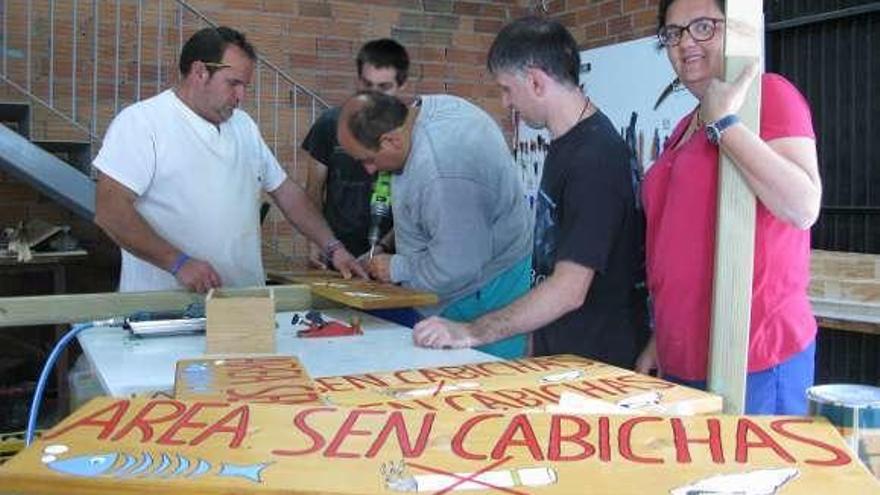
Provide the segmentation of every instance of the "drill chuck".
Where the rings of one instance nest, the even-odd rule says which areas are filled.
[[[368,242],[370,246],[374,246],[380,241],[380,233],[382,224],[385,219],[389,218],[391,208],[388,203],[381,202],[375,202],[370,205],[371,219],[370,228],[368,232]]]

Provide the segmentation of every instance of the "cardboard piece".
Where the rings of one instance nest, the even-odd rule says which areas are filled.
[[[181,360],[177,362],[175,384],[175,399],[208,402],[244,403],[263,403],[287,405],[310,404],[324,404],[312,381],[299,361],[295,358],[287,356],[267,356],[248,358],[200,359]]]
[[[206,298],[206,315],[207,319],[206,336],[206,354],[271,354],[275,352],[275,303],[272,288],[257,288],[244,293],[240,291],[233,295],[222,290],[211,290]]]
[[[568,404],[575,397],[575,405],[583,405],[584,401],[602,401],[591,405],[598,410],[625,413],[688,415],[718,413],[722,408],[722,398],[717,395],[682,386],[660,379],[573,355],[558,355],[523,359],[381,373],[318,378],[313,380],[327,402],[334,405],[364,408],[470,411],[560,410],[560,399],[568,395]]]
[[[100,398],[93,401],[0,468],[0,487],[20,495],[105,493],[126,494],[182,493],[203,494],[340,494],[447,493],[460,490],[476,493],[540,494],[609,493],[625,495],[707,493],[725,493],[794,495],[824,493],[868,494],[880,491],[880,485],[848,451],[839,435],[824,418],[774,417],[719,417],[599,416],[358,410],[254,404],[231,405],[186,401]]]

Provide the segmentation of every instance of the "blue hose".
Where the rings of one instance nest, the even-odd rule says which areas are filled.
[[[58,358],[69,343],[73,339],[80,333],[85,330],[94,327],[96,322],[89,322],[72,326],[71,330],[60,339],[52,350],[42,370],[35,389],[29,413],[25,439],[25,445],[30,446],[33,440],[36,428],[39,410],[43,395],[49,376],[53,369]]]

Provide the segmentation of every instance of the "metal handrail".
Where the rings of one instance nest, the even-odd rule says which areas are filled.
[[[172,85],[176,79],[176,55],[189,34],[199,28],[218,24],[184,0],[91,0],[89,19],[88,0],[11,0],[0,0],[2,11],[2,51],[0,63],[0,80],[38,106],[47,109],[62,125],[62,133],[73,133],[91,142],[93,154],[107,126],[123,105],[149,97]],[[258,55],[254,77],[246,103],[269,146],[278,157],[287,156],[288,171],[295,177],[299,167],[298,144],[320,110],[328,106],[326,102],[262,55]],[[268,217],[265,244],[290,262],[295,244],[304,253],[280,213],[274,210]],[[124,32],[136,35],[136,46],[123,46]],[[155,27],[155,42],[144,41],[144,33]],[[176,43],[178,49],[174,57],[166,57],[166,48]],[[134,14],[124,18],[123,7],[133,7]],[[55,32],[71,32],[71,37],[63,41]],[[131,99],[123,95],[129,83],[133,83]],[[112,9],[109,20],[98,16]],[[292,124],[282,124],[282,115],[292,120]],[[109,24],[113,33],[108,37],[105,30]],[[112,65],[107,63],[108,51],[113,58]],[[154,52],[156,60],[146,60]],[[310,125],[301,125],[301,118]],[[127,80],[124,72],[132,76]]]

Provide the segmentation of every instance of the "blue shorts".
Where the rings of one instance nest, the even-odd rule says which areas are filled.
[[[815,364],[815,340],[810,345],[784,362],[765,370],[747,374],[745,414],[762,415],[806,415],[808,411],[806,389],[813,385]],[[664,379],[687,386],[706,390],[706,381],[685,380],[670,375],[663,375]]]

